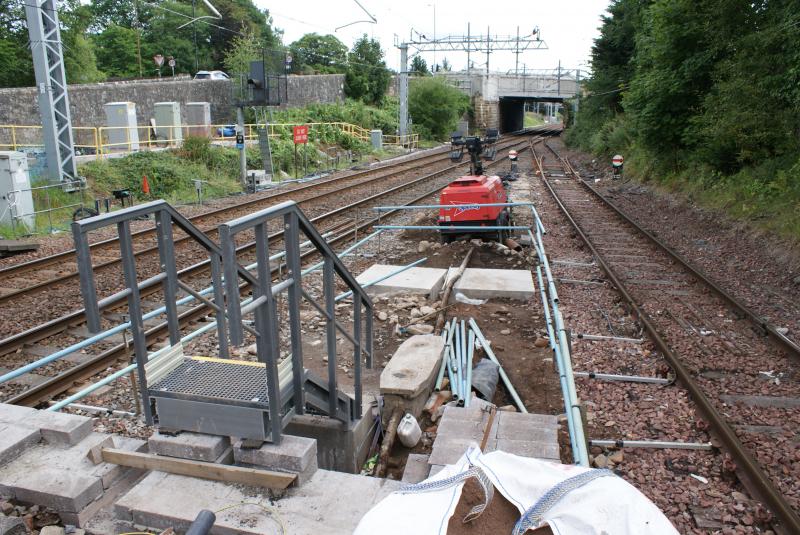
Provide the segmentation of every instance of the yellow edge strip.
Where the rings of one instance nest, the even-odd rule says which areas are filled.
[[[257,362],[246,361],[230,359],[225,359],[210,357],[197,356],[188,357],[193,360],[215,362],[240,365],[253,366],[263,367],[265,365],[263,363]]]

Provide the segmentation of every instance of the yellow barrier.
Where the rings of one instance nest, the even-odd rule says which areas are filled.
[[[42,125],[0,125],[0,150],[7,150],[16,151],[23,148],[44,148],[44,143],[42,139]],[[73,144],[75,148],[82,152],[90,154],[98,154],[100,149],[98,134],[98,129],[94,127],[72,127],[73,135]],[[8,142],[3,141],[7,137],[9,137]]]
[[[217,142],[235,142],[235,134],[225,136],[226,127],[232,127],[231,123],[225,124],[160,126],[110,127],[73,127],[74,147],[82,154],[95,154],[99,157],[116,152],[131,152],[181,146],[185,134],[189,135],[204,135]],[[22,148],[43,148],[41,125],[0,125],[0,150],[18,150]],[[370,131],[357,125],[343,122],[320,122],[316,123],[268,123],[269,138],[277,138],[284,134],[290,135],[293,126],[305,125],[309,127],[309,138],[314,139],[315,130],[327,127],[332,127],[365,143],[370,143]],[[404,136],[384,135],[384,144],[413,148],[418,147],[419,137],[417,133]],[[258,130],[266,125],[249,123],[245,125],[245,140],[253,141],[258,139]]]

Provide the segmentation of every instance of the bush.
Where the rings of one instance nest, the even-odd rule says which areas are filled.
[[[440,140],[447,140],[456,127],[460,117],[470,109],[469,97],[450,85],[440,78],[429,77],[418,80],[409,87],[409,112],[416,130],[425,138],[430,138]]]

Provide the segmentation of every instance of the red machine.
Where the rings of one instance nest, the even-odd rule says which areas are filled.
[[[498,139],[496,131],[488,131],[486,138],[453,136],[452,142],[451,160],[460,162],[465,148],[471,156],[471,174],[457,179],[443,190],[440,199],[440,205],[453,206],[453,208],[440,208],[439,225],[443,242],[449,242],[462,235],[472,235],[494,239],[502,243],[509,235],[509,231],[493,229],[483,231],[474,227],[486,227],[509,226],[511,220],[509,207],[497,206],[483,206],[498,203],[508,203],[508,197],[503,181],[497,176],[487,176],[483,174],[482,159],[493,159],[497,151],[493,145]],[[460,227],[472,227],[467,229]]]

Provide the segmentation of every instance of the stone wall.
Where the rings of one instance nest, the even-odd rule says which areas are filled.
[[[104,126],[106,121],[104,104],[111,102],[131,101],[136,103],[138,124],[145,125],[153,115],[153,103],[178,100],[182,105],[182,117],[186,117],[183,105],[187,102],[206,101],[211,103],[212,123],[226,123],[235,119],[232,82],[225,80],[192,80],[188,78],[176,79],[165,78],[161,80],[153,80],[69,85],[69,96],[73,126],[85,126],[89,127]],[[301,75],[288,77],[288,106],[295,107],[315,102],[328,103],[342,102],[344,98],[344,74],[328,75]],[[36,88],[0,88],[0,125],[41,125]],[[0,130],[0,137],[7,138],[7,132]],[[5,139],[0,139],[0,143],[5,143]]]

